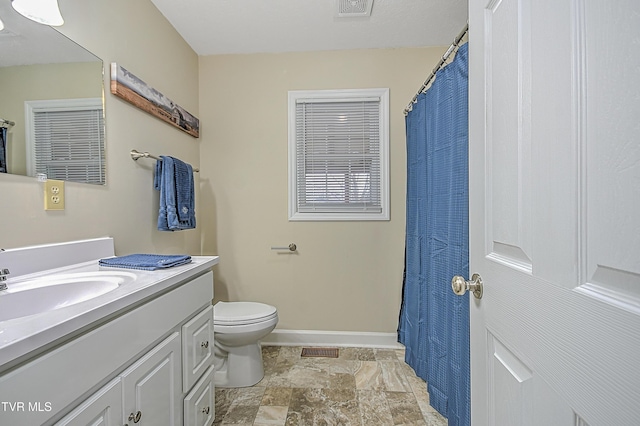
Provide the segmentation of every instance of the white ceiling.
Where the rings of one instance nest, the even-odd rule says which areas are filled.
[[[436,46],[449,45],[467,22],[467,0],[374,0],[370,17],[348,18],[338,18],[336,0],[151,0],[198,55],[270,52],[283,52],[377,48]]]

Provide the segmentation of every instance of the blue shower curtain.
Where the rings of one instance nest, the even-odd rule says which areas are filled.
[[[454,295],[450,283],[454,275],[469,276],[468,253],[468,44],[460,46],[453,62],[438,71],[434,81],[427,92],[419,95],[416,103],[406,117],[407,159],[407,202],[405,268],[403,294],[398,333],[399,341],[406,346],[406,362],[427,382],[431,405],[447,419],[449,426],[470,426],[469,309],[469,298]]]

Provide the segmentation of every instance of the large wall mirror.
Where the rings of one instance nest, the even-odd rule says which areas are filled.
[[[34,177],[38,174],[46,174],[47,178],[105,185],[104,78],[102,60],[51,27],[36,23],[23,17],[13,10],[10,1],[0,1],[0,17],[5,27],[0,33],[0,123],[0,172]]]

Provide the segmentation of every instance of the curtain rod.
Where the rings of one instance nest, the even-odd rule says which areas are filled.
[[[0,118],[0,124],[6,124],[10,126],[14,126],[15,124],[15,122],[8,120]]]
[[[134,149],[130,151],[131,158],[135,161],[136,161],[140,158],[150,158],[158,160],[161,160],[161,158],[153,155],[148,152],[140,152]],[[193,168],[194,173],[195,172],[199,172],[199,168]]]
[[[451,54],[458,46],[465,35],[468,31],[468,21],[463,29],[456,37],[453,42],[442,57],[436,66],[431,72],[416,94],[411,101],[404,110],[403,112],[405,116],[411,111],[413,105],[417,100],[418,96],[426,90],[429,84],[438,71],[441,69]]]

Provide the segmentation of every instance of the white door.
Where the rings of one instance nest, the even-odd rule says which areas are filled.
[[[479,273],[485,285],[482,299],[470,296],[471,336],[472,421],[474,426],[559,425],[640,425],[640,2],[636,0],[469,0],[470,52],[470,273]]]

